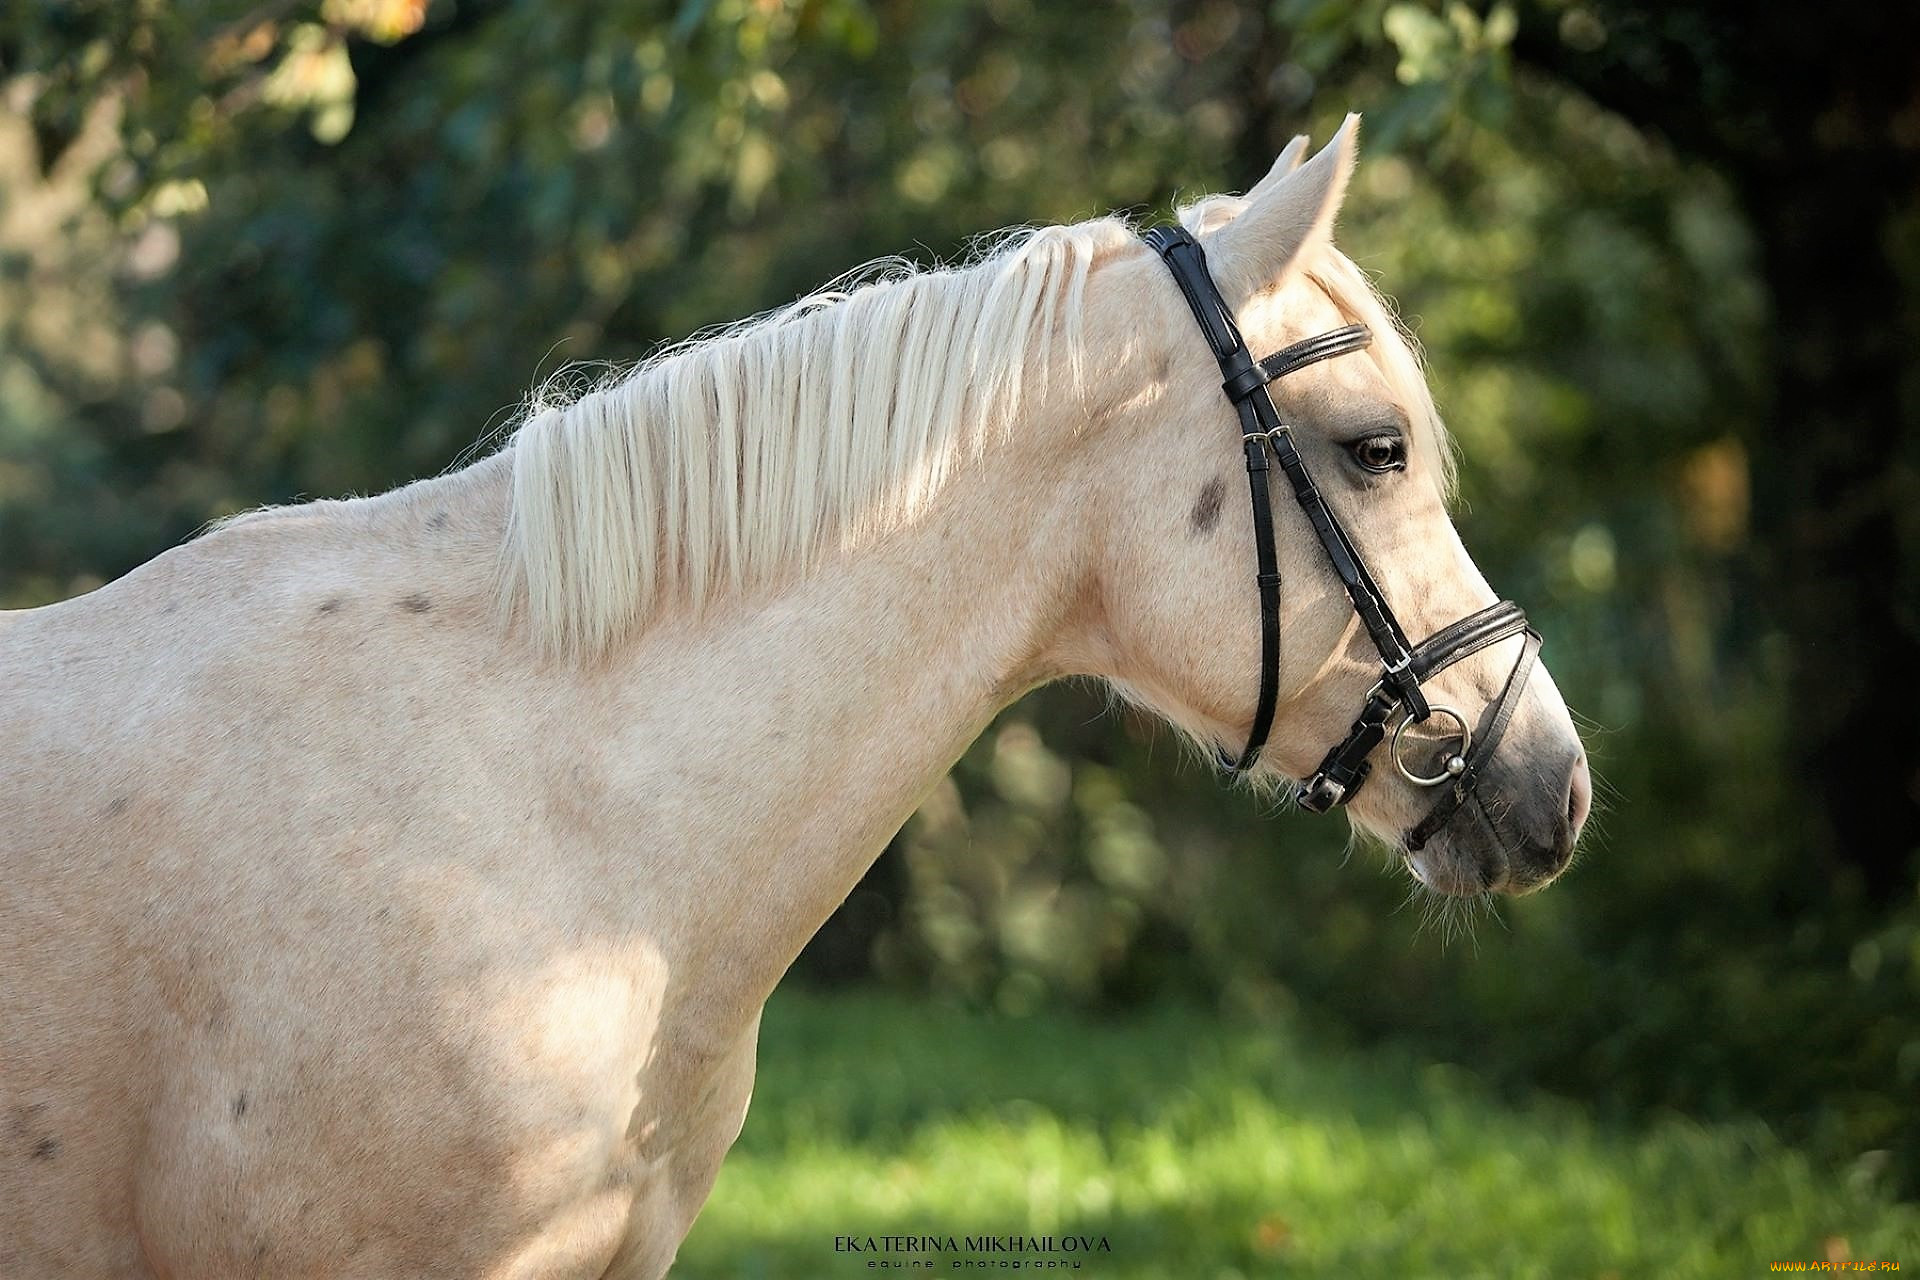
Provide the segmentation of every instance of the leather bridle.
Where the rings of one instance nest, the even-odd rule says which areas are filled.
[[[1242,774],[1257,763],[1274,719],[1279,683],[1279,573],[1269,486],[1271,468],[1277,463],[1381,658],[1381,672],[1346,737],[1331,749],[1297,793],[1301,806],[1317,813],[1348,803],[1371,775],[1370,756],[1385,740],[1397,771],[1416,786],[1448,788],[1404,840],[1408,851],[1418,851],[1444,826],[1474,790],[1523,696],[1541,641],[1519,606],[1505,600],[1453,622],[1417,645],[1411,644],[1359,552],[1314,482],[1288,425],[1280,420],[1267,384],[1316,362],[1364,349],[1372,342],[1369,329],[1356,323],[1300,341],[1260,361],[1252,357],[1208,270],[1202,246],[1182,227],[1161,225],[1144,235],[1177,281],[1221,369],[1224,391],[1239,417],[1253,513],[1262,632],[1259,694],[1249,739],[1238,758],[1222,753],[1221,764]],[[1429,702],[1422,685],[1433,674],[1495,643],[1524,633],[1525,644],[1501,692],[1475,726],[1453,707]],[[1406,764],[1401,748],[1407,727],[1437,715],[1453,721],[1460,744],[1437,774],[1421,775]]]

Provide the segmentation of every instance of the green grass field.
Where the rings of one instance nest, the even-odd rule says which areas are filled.
[[[1291,1033],[1170,1007],[1112,1022],[1061,1016],[1009,1019],[875,995],[828,996],[783,989],[767,1008],[753,1112],[675,1269],[675,1277],[804,1278],[868,1275],[1027,1275],[1029,1268],[955,1266],[954,1261],[1021,1257],[964,1252],[967,1235],[1105,1236],[1111,1252],[1045,1256],[1085,1259],[1079,1270],[1038,1270],[1037,1274],[1201,1278],[1270,1276],[1729,1277],[1767,1275],[1773,1261],[1882,1260],[1920,1269],[1920,1214],[1815,1166],[1756,1126],[1707,1126],[1674,1117],[1634,1131],[1599,1127],[1565,1102],[1498,1096],[1461,1070],[1396,1054],[1328,1050]],[[933,1271],[868,1267],[930,1255],[836,1253],[835,1236],[955,1236],[963,1253],[934,1255]]]

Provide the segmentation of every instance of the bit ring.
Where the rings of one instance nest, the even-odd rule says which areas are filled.
[[[1446,759],[1442,772],[1431,776],[1418,775],[1407,766],[1402,755],[1403,736],[1409,725],[1415,723],[1410,716],[1402,719],[1392,734],[1390,752],[1393,764],[1402,777],[1416,786],[1431,787],[1442,785],[1459,778],[1466,771],[1466,756],[1470,749],[1472,740],[1472,729],[1464,715],[1454,708],[1439,704],[1430,704],[1431,715],[1448,717],[1458,725],[1459,749]]]

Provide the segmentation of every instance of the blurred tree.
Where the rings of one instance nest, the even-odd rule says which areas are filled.
[[[1810,843],[1839,865],[1855,868],[1876,899],[1910,888],[1920,845],[1920,741],[1887,718],[1905,695],[1905,675],[1920,666],[1920,389],[1912,357],[1920,336],[1920,57],[1885,5],[1842,1],[1806,9],[1712,3],[1633,5],[1593,0],[1530,7],[1517,44],[1519,56],[1728,175],[1756,239],[1774,321],[1766,350],[1772,394],[1745,434],[1757,459],[1757,512],[1764,572],[1789,588],[1768,600],[1790,639],[1792,783],[1802,793]]]

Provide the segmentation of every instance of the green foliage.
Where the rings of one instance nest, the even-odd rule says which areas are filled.
[[[892,251],[955,253],[977,232],[1018,221],[1071,219],[1212,177],[1248,125],[1226,68],[1204,65],[1248,20],[1219,4],[1183,21],[1168,9],[1081,11],[1017,3],[919,5],[910,16],[853,2],[574,6],[477,1],[426,8],[419,32],[389,46],[362,33],[404,28],[384,0],[349,5],[360,26],[313,6],[49,8],[10,33],[22,59],[8,86],[35,128],[18,130],[0,163],[8,191],[87,186],[96,245],[75,256],[52,225],[5,249],[34,280],[0,309],[9,394],[0,424],[0,459],[35,472],[29,496],[0,508],[8,551],[0,599],[15,604],[56,597],[121,571],[215,517],[256,502],[374,488],[437,469],[510,414],[532,385],[567,360],[631,360],[667,339],[784,302],[862,260]],[[111,320],[147,343],[100,362],[95,344],[31,319],[50,291],[100,292],[119,266]],[[97,460],[46,473],[48,435]],[[104,159],[90,154],[118,111],[123,145]],[[125,246],[122,263],[102,262],[112,231]]]
[[[1228,1023],[1183,1007],[1159,1004],[1117,1021],[971,1015],[921,1002],[784,991],[775,996],[765,1017],[755,1107],[675,1270],[686,1277],[813,1277],[863,1271],[861,1258],[833,1254],[835,1234],[1105,1235],[1112,1246],[1086,1269],[1108,1277],[1651,1275],[1712,1277],[1764,1273],[1770,1260],[1903,1259],[1920,1247],[1920,1212],[1817,1170],[1755,1125],[1705,1126],[1671,1116],[1632,1130],[1593,1123],[1562,1102],[1497,1093],[1462,1069],[1396,1052],[1361,1057],[1308,1036],[1295,1021]]]

